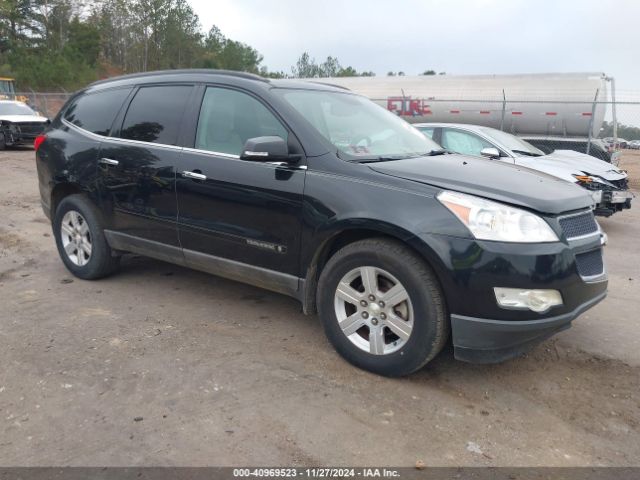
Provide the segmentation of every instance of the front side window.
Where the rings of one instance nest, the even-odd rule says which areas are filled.
[[[274,91],[282,97],[310,123],[319,133],[336,147],[341,154],[349,159],[360,161],[417,156],[440,150],[438,145],[415,128],[394,114],[365,98],[354,94],[329,91],[314,90],[274,89]]]
[[[160,86],[141,87],[136,93],[127,110],[120,135],[121,138],[176,146],[184,112],[190,94],[193,87],[180,85],[164,85]]]
[[[266,136],[278,136],[287,141],[288,137],[288,132],[279,121],[260,101],[249,95],[235,90],[215,87],[208,87],[205,93],[199,117],[195,144],[195,148],[215,152],[239,156],[246,141],[251,138]]]
[[[88,131],[99,135],[108,136],[112,125],[117,114],[132,88],[121,88],[82,95],[75,99],[66,110],[64,114],[64,119],[75,125]]]
[[[476,156],[480,156],[483,148],[495,148],[495,146],[486,141],[474,134],[467,132],[445,128],[442,133],[442,146],[449,151],[461,154]]]

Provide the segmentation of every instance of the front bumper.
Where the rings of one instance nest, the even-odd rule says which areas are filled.
[[[606,297],[606,291],[580,305],[571,312],[551,317],[535,320],[519,321],[492,320],[451,314],[452,331],[455,359],[475,363],[497,363],[517,356],[525,352],[534,345],[565,329],[569,328],[572,321],[581,314],[601,301]]]
[[[630,190],[594,190],[590,192],[596,206],[593,214],[607,217],[622,210],[631,208],[631,202],[635,195]]]
[[[37,134],[30,134],[10,132],[5,132],[5,141],[7,146],[20,145],[32,145],[34,142]]]
[[[605,298],[608,284],[602,256],[601,236],[596,233],[569,241],[535,244],[520,244],[484,241],[443,235],[426,235],[422,239],[432,247],[442,263],[433,263],[442,286],[451,320],[452,336],[456,358],[471,362],[499,362],[523,353],[534,344],[570,326],[573,319]],[[524,309],[515,310],[499,307],[494,290],[495,287],[522,289],[551,289],[560,292],[563,303],[542,313]]]

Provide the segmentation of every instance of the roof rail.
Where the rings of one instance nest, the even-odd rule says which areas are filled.
[[[140,72],[112,77],[91,83],[89,86],[94,86],[118,80],[140,78],[163,75],[180,74],[202,74],[223,75],[230,76],[269,83],[270,80],[252,73],[238,71],[213,69],[175,69],[171,70],[161,70],[144,72]]]
[[[348,91],[352,91],[350,89],[344,86],[336,84],[325,82],[311,80],[301,79],[306,81],[309,83],[313,83],[315,84],[329,86],[337,88]]]

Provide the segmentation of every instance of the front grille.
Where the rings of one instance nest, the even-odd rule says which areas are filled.
[[[581,277],[593,277],[598,276],[604,273],[604,267],[602,253],[602,249],[599,249],[575,255],[578,272]]]
[[[622,178],[624,179],[614,180],[609,180],[609,182],[618,188],[622,190],[627,190],[628,188],[628,178]]]
[[[39,134],[43,132],[46,124],[42,122],[20,122],[14,124],[22,134]]]
[[[559,220],[560,225],[567,239],[571,239],[592,234],[598,232],[598,228],[593,212],[590,211],[580,214],[562,217]]]

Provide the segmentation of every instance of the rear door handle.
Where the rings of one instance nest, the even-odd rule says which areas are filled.
[[[116,166],[119,165],[119,161],[117,160],[112,159],[108,158],[101,158],[99,161],[99,163],[107,165],[112,165]]]
[[[197,172],[189,171],[183,171],[182,173],[183,177],[189,178],[197,180],[207,180],[207,176],[203,174]]]

